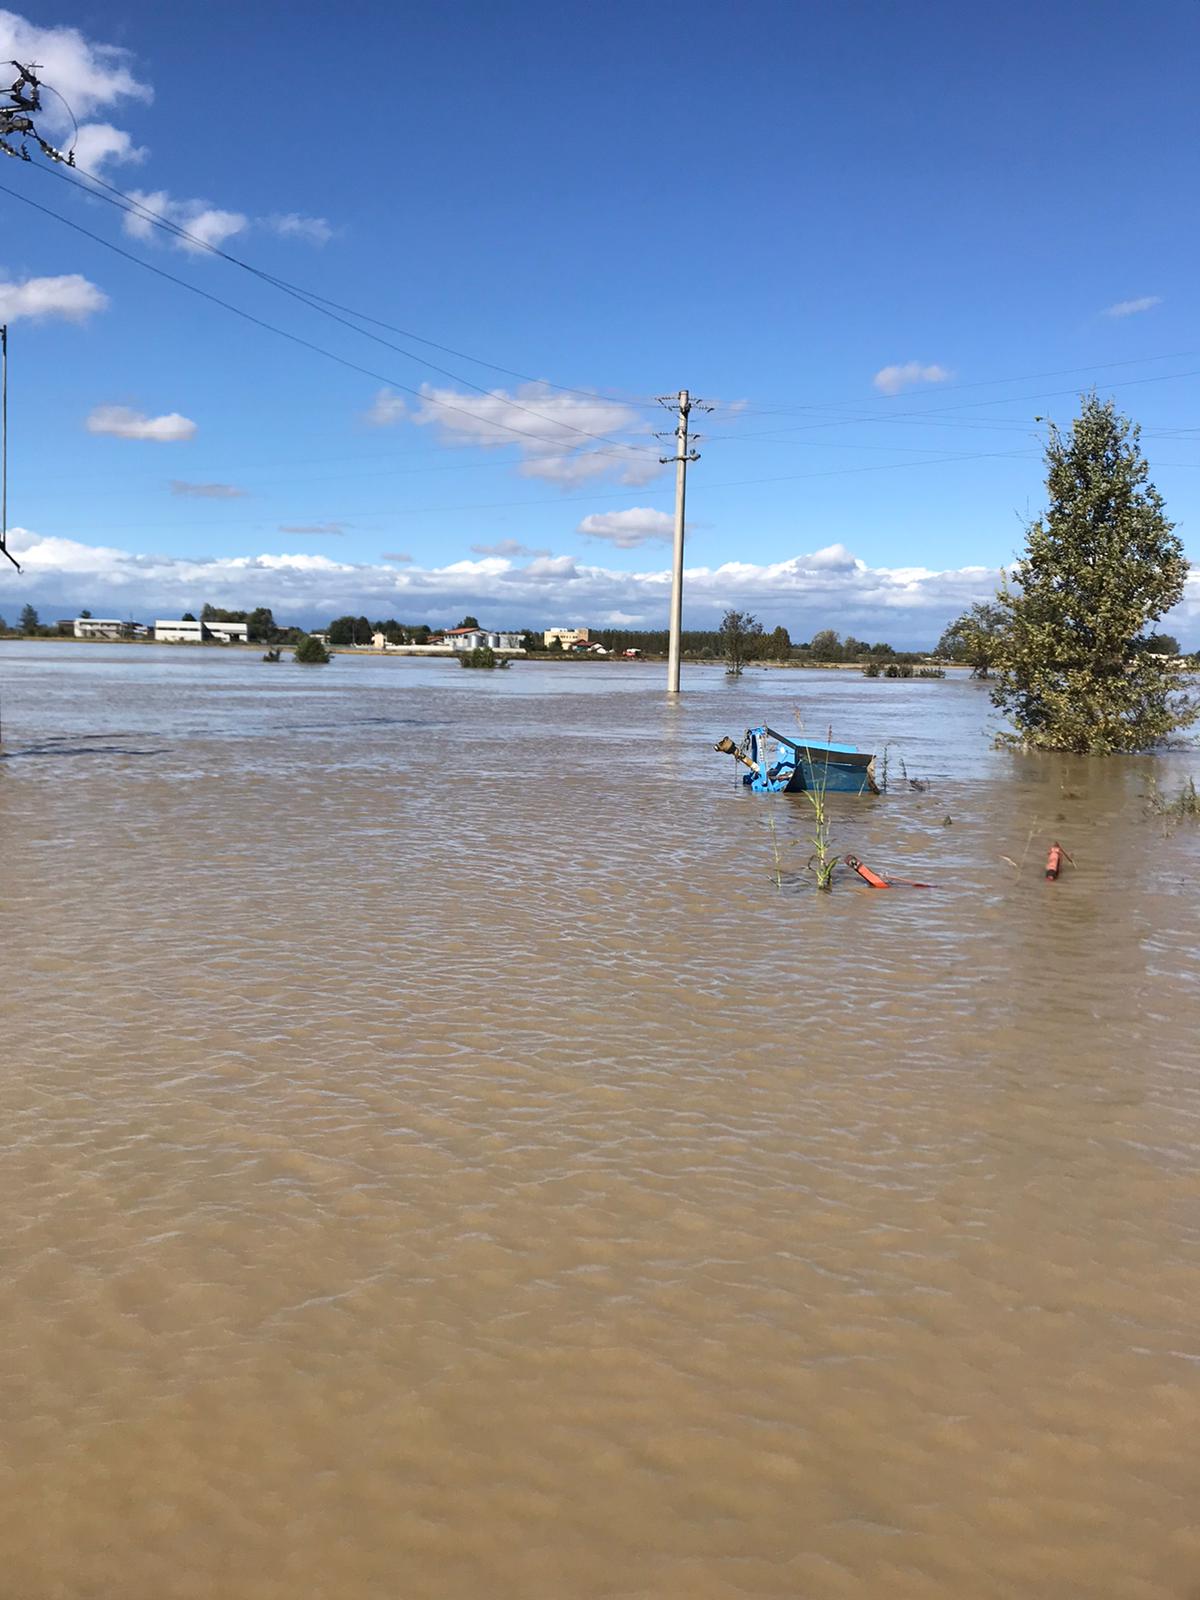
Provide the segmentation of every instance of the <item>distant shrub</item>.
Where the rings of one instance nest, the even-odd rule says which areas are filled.
[[[879,678],[881,671],[879,663],[875,661],[869,661],[863,668],[863,676],[870,678]]]
[[[883,670],[883,675],[890,679],[913,678],[914,670],[912,666],[906,663],[889,662]]]
[[[933,679],[943,679],[946,675],[945,670],[939,667],[930,667],[926,666],[918,668],[915,675],[920,678]]]
[[[463,653],[459,656],[460,666],[466,669],[478,669],[491,670],[510,666],[508,658],[498,656],[492,648],[487,646],[481,646]]]
[[[294,647],[294,661],[301,664],[328,664],[331,659],[329,651],[321,640],[311,635],[303,634],[297,641]]]

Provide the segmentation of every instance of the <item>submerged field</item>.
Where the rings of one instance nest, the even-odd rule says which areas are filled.
[[[0,644],[6,957],[0,1135],[8,1399],[0,1465],[0,1550],[7,1591],[26,1600],[294,1600],[831,1597],[1179,1600],[1200,1584],[1200,1340],[1199,825],[1148,816],[1145,796],[1200,775],[1197,753],[1102,762],[995,752],[986,691],[961,676],[928,682],[697,667],[670,705],[657,666],[464,674],[454,662],[341,658],[328,668],[268,666],[243,653]],[[803,798],[749,796],[711,744],[760,720],[889,751],[889,794],[830,798],[834,850],[938,888],[873,892],[843,874],[819,897],[803,873],[812,821]],[[1040,870],[1053,838],[1075,858],[1055,885]],[[770,818],[786,867],[776,888]]]

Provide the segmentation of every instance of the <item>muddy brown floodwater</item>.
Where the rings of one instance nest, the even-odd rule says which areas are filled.
[[[5,1060],[0,1080],[4,1414],[0,1451],[0,1593],[23,1600],[717,1600],[741,1596],[910,1600],[1192,1600],[1200,1587],[1200,1010],[1199,827],[1147,820],[1142,795],[1200,771],[1196,754],[1092,762],[994,752],[986,693],[971,682],[868,682],[850,674],[689,671],[681,704],[667,703],[659,667],[619,664],[464,674],[454,664],[342,657],[326,670],[171,648],[1,645]],[[878,747],[929,787],[833,801],[835,848],[938,889],[877,892],[842,877],[824,898],[804,883],[806,802],[748,795],[711,743],[762,718],[795,726]],[[1057,837],[1077,863],[1047,885],[1041,863]],[[786,854],[783,889],[772,883],[771,816]]]

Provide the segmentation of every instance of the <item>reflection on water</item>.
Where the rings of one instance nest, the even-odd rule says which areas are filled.
[[[214,651],[0,646],[5,753],[41,752],[0,766],[7,943],[0,1182],[7,1377],[0,1502],[5,1593],[31,1600],[292,1600],[790,1597],[1187,1597],[1200,1586],[1200,1340],[1198,831],[1147,822],[1139,798],[1152,775],[1168,791],[1200,764],[1187,753],[1140,761],[1028,760],[991,750],[986,694],[970,682],[865,681],[849,674],[693,672],[674,706],[651,665],[518,666],[503,675],[462,674],[453,664],[342,659],[320,672]],[[929,789],[833,800],[835,848],[938,889],[879,893],[840,880],[832,896],[773,887],[769,817],[800,868],[810,821],[802,798],[748,796],[710,745],[762,718],[896,751]],[[1040,878],[1051,837],[1076,858],[1057,885]]]

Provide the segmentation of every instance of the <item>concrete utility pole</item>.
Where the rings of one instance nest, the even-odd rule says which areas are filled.
[[[20,571],[20,565],[8,550],[7,545],[7,403],[8,377],[7,325],[0,326],[0,552]]]
[[[673,461],[677,464],[675,511],[672,595],[670,615],[667,691],[671,694],[680,693],[680,665],[686,486],[686,471],[688,463],[699,459],[699,454],[689,446],[689,418],[691,410],[698,405],[707,410],[700,401],[691,401],[688,390],[681,390],[677,397],[660,397],[660,403],[678,407],[678,423],[675,431],[676,451],[675,456],[659,458],[664,465]]]

